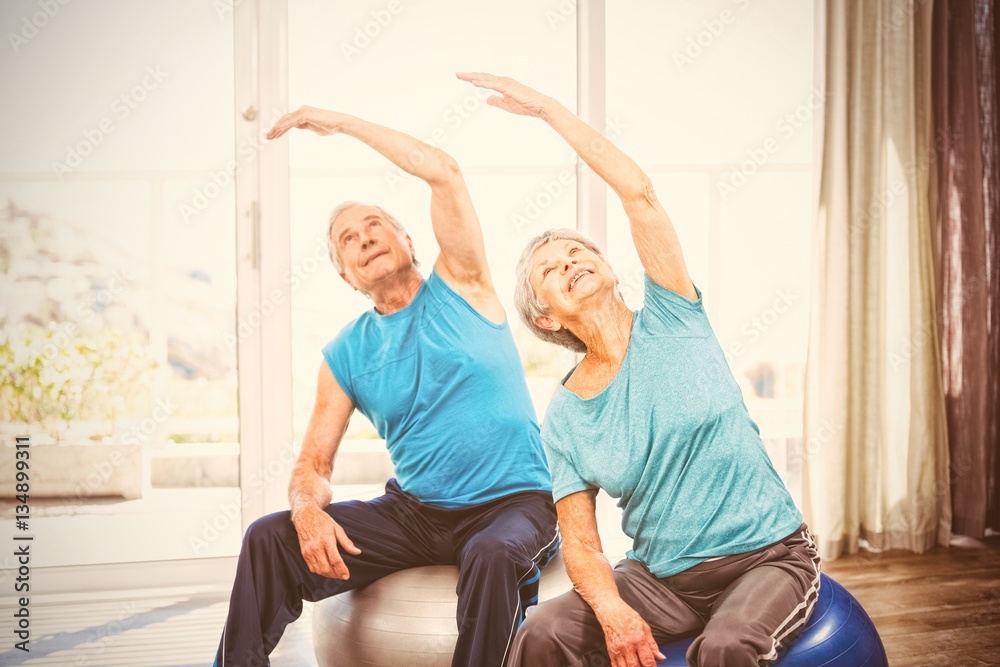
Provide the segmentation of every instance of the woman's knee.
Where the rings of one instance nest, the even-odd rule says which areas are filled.
[[[758,667],[760,657],[755,647],[734,633],[707,633],[699,636],[691,646],[688,651],[687,657],[689,664],[699,667]]]
[[[558,643],[557,639],[560,635],[560,629],[561,619],[555,605],[548,603],[541,603],[528,610],[525,620],[521,625],[515,638],[515,645],[520,647],[520,653],[537,661],[543,656],[553,657],[557,654]],[[525,666],[534,663],[525,661]]]

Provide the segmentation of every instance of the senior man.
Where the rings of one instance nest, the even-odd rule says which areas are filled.
[[[228,616],[215,662],[219,667],[265,666],[286,625],[300,616],[303,600],[315,601],[368,584],[393,571],[425,565],[454,564],[459,567],[458,639],[452,665],[482,667],[502,665],[532,592],[524,589],[559,545],[550,478],[518,354],[488,269],[481,229],[459,167],[449,155],[405,134],[338,112],[304,107],[281,118],[267,136],[275,140],[293,128],[309,129],[320,135],[345,134],[366,143],[399,167],[427,182],[431,190],[431,223],[441,251],[427,280],[418,271],[412,241],[399,222],[380,207],[349,203],[336,207],[329,224],[331,258],[344,281],[373,300],[374,307],[349,324],[322,351],[316,402],[289,485],[290,510],[261,517],[248,528],[242,545]],[[396,472],[380,498],[332,503],[330,476],[338,447],[355,408],[367,416],[385,440]]]

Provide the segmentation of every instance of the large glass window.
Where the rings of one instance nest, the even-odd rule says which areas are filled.
[[[813,86],[813,7],[811,3],[759,3],[746,0],[714,0],[707,2],[639,0],[607,4],[607,115],[620,118],[619,146],[644,166],[679,234],[692,280],[703,292],[708,314],[773,461],[796,497],[799,493],[798,455],[801,446],[802,392],[807,337],[812,175],[812,119],[821,101]],[[622,279],[623,294],[634,308],[642,303],[641,269],[620,204],[613,196],[608,203],[608,247],[611,260]]]
[[[3,447],[11,447],[14,434],[33,433],[30,531],[35,537],[32,564],[37,567],[234,555],[241,536],[235,318],[236,280],[234,185],[218,178],[234,155],[233,12],[220,13],[200,0],[161,3],[97,0],[85,3],[50,3],[56,14],[45,14],[36,2],[3,2],[0,22],[19,36],[0,52],[0,73],[7,89],[0,135],[0,365],[3,369],[2,399]],[[12,483],[0,488],[3,525],[13,526]]]

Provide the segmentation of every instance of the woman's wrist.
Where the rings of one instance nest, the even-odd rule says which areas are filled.
[[[567,108],[554,98],[548,97],[544,97],[539,107],[538,117],[548,123],[550,123],[562,113],[570,113]]]

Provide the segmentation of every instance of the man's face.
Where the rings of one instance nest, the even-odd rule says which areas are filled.
[[[408,270],[413,264],[413,247],[409,236],[394,226],[378,207],[359,205],[350,208],[341,213],[335,221],[331,234],[339,254],[342,266],[342,277],[355,288],[367,293],[383,279],[401,270]]]

